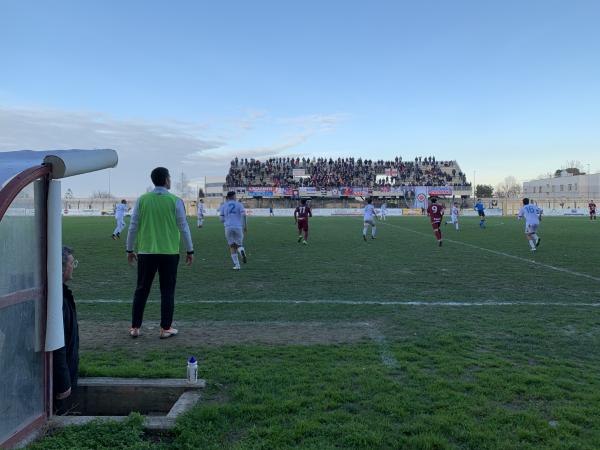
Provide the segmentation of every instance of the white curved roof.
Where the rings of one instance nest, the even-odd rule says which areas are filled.
[[[57,150],[37,151],[27,150],[0,152],[0,187],[7,183],[9,180],[19,173],[31,167],[40,165],[45,162],[53,164],[52,178],[62,178],[95,171],[116,166],[118,162],[118,156],[116,151],[111,149],[102,149],[88,150],[74,149],[72,150]]]

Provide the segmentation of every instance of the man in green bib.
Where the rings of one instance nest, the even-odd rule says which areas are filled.
[[[155,274],[158,270],[161,296],[161,319],[159,336],[161,339],[175,336],[178,332],[172,325],[174,309],[174,297],[179,259],[180,236],[182,235],[187,249],[186,264],[192,265],[194,250],[190,231],[187,221],[184,203],[180,198],[168,192],[171,186],[170,174],[165,167],[157,167],[151,173],[151,178],[156,189],[141,196],[136,203],[131,219],[127,240],[127,251],[129,264],[133,264],[137,259],[138,264],[136,289],[134,294],[132,310],[132,323],[129,334],[134,338],[139,337],[145,307]],[[137,253],[133,250],[137,245]]]

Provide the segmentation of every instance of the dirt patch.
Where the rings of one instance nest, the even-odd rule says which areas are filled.
[[[259,322],[216,321],[178,322],[174,324],[179,330],[178,336],[165,340],[158,339],[159,325],[149,324],[142,327],[142,335],[134,340],[128,334],[129,322],[103,322],[82,320],[79,324],[80,343],[82,350],[113,350],[120,347],[139,348],[145,351],[155,348],[160,349],[171,347],[203,345],[216,346],[247,344],[286,345],[307,345],[351,343],[369,339],[369,327],[363,322],[285,322],[281,321]]]

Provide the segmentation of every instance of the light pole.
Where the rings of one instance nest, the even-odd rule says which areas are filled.
[[[587,192],[588,190],[587,200],[589,203],[590,197],[590,188],[591,178],[590,169],[590,165],[588,162],[587,167],[588,165],[587,178]]]

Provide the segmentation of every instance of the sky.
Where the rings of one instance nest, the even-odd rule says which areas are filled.
[[[232,157],[315,156],[386,159],[433,155],[439,160],[456,159],[470,181],[495,185],[510,175],[522,182],[565,166],[567,161],[579,161],[585,170],[600,171],[600,1],[510,0],[491,2],[478,0],[370,1],[238,1],[56,1],[4,0],[0,1],[0,151],[25,149],[114,148],[119,154],[118,168],[65,180],[64,185],[80,197],[101,189],[122,196],[138,195],[151,185],[148,172],[155,166],[167,166],[173,175],[183,173],[195,183],[213,175],[225,175]]]

